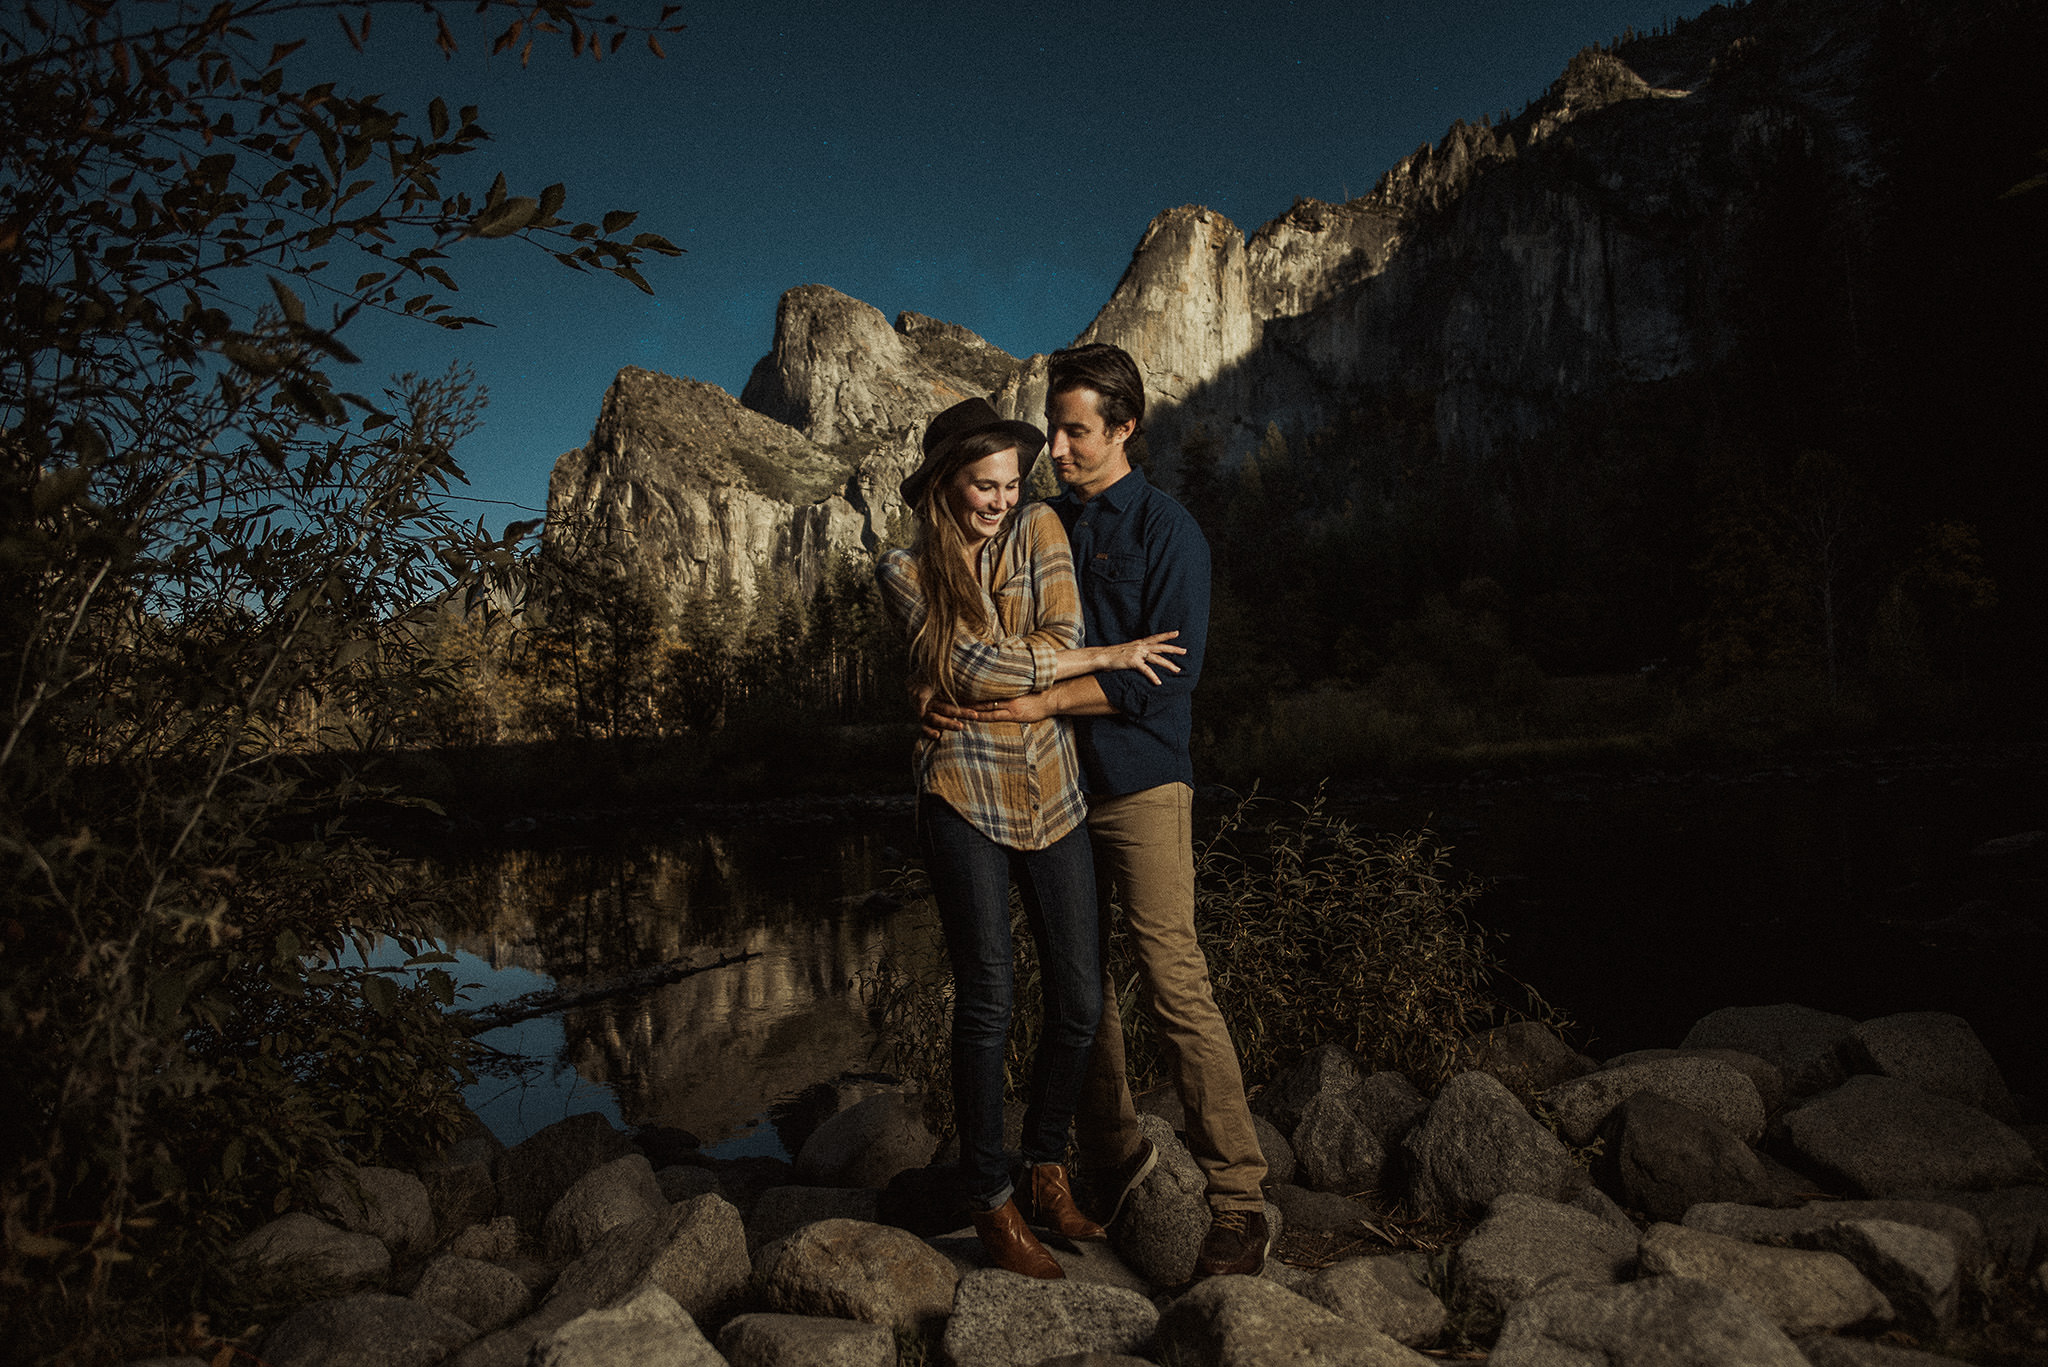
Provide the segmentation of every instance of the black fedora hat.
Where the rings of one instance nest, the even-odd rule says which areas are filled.
[[[967,439],[988,432],[998,432],[1014,441],[1019,453],[1020,467],[1027,467],[1043,446],[1046,438],[1038,428],[1026,422],[1004,419],[986,398],[974,397],[949,407],[930,419],[922,439],[923,463],[898,486],[905,503],[915,509],[930,483],[949,456]]]

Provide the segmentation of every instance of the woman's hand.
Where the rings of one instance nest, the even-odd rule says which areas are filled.
[[[1116,645],[1097,648],[1101,659],[1098,670],[1132,669],[1141,673],[1155,685],[1161,681],[1154,669],[1164,669],[1179,674],[1180,668],[1170,657],[1187,653],[1185,648],[1166,643],[1179,635],[1178,631],[1168,631]]]

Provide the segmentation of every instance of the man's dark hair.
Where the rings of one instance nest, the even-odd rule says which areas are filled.
[[[1107,431],[1128,422],[1133,424],[1132,441],[1144,430],[1145,395],[1143,381],[1135,361],[1124,349],[1111,344],[1093,343],[1055,351],[1049,361],[1048,396],[1084,387],[1099,394],[1098,408]]]

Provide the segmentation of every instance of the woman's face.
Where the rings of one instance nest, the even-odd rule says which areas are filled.
[[[1013,448],[989,455],[962,467],[953,477],[949,486],[951,508],[971,548],[977,546],[998,534],[1007,513],[1018,503],[1020,484],[1018,451]]]

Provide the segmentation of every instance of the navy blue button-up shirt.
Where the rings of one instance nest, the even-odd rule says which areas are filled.
[[[1087,502],[1069,491],[1050,501],[1068,530],[1089,644],[1113,644],[1174,629],[1181,634],[1172,642],[1188,652],[1175,658],[1181,673],[1161,672],[1156,686],[1135,670],[1104,671],[1094,676],[1118,715],[1075,719],[1084,784],[1089,794],[1116,796],[1194,778],[1190,756],[1191,698],[1202,665],[1210,603],[1210,551],[1194,516],[1135,469]]]

